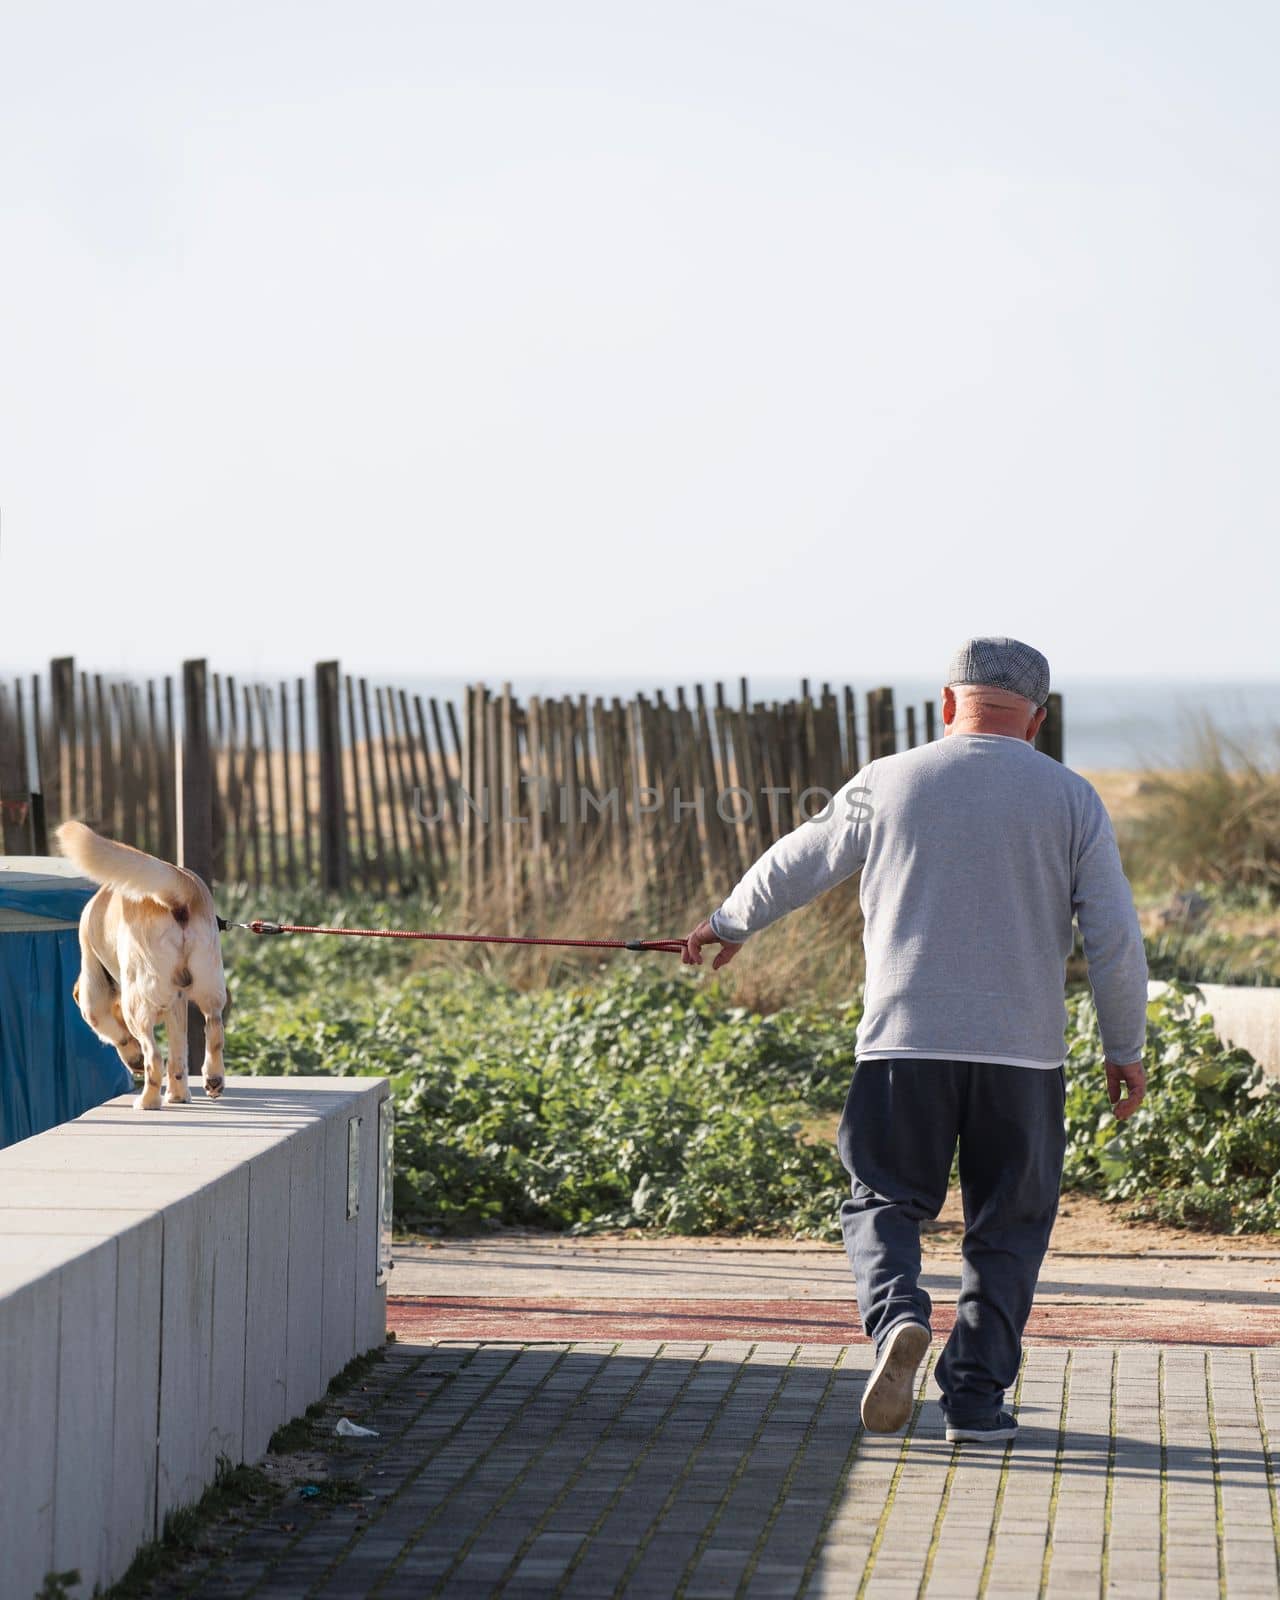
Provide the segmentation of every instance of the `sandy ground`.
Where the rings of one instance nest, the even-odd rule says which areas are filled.
[[[1098,769],[1080,772],[1099,793],[1113,821],[1119,823],[1127,821],[1143,809],[1143,785],[1151,775],[1140,770]]]
[[[555,1235],[507,1232],[482,1237],[399,1243],[390,1284],[392,1326],[436,1337],[512,1337],[515,1326],[532,1339],[620,1336],[641,1318],[651,1337],[716,1336],[780,1337],[783,1326],[801,1339],[831,1338],[853,1315],[854,1288],[845,1252],[838,1243],[778,1240]],[[1096,1201],[1068,1199],[1039,1278],[1030,1337],[1073,1340],[1124,1339],[1271,1344],[1280,1341],[1280,1238],[1235,1239],[1124,1223]],[[961,1288],[960,1211],[954,1199],[925,1240],[921,1285],[932,1298],[939,1331],[953,1315]]]
[[[1280,1255],[1280,1234],[1237,1236],[1171,1228],[1154,1223],[1124,1221],[1119,1209],[1087,1195],[1071,1193],[1063,1195],[1051,1243],[1051,1252],[1103,1255],[1141,1253],[1200,1253]],[[935,1228],[930,1231],[926,1247],[931,1250],[957,1250],[964,1225],[958,1191],[952,1192]]]
[[[1116,1208],[1084,1194],[1065,1194],[1061,1204],[1051,1243],[1051,1254],[1100,1256],[1182,1255],[1200,1257],[1274,1256],[1280,1261],[1280,1234],[1227,1235],[1125,1221]],[[599,1233],[580,1238],[521,1230],[503,1230],[490,1235],[448,1240],[406,1236],[400,1241],[408,1254],[426,1259],[432,1251],[511,1244],[527,1239],[547,1248],[632,1247],[667,1251],[715,1249],[719,1251],[761,1253],[828,1249],[820,1243],[736,1236],[661,1237],[641,1231]],[[959,1193],[953,1189],[937,1222],[924,1229],[924,1250],[927,1255],[958,1255],[963,1222]]]

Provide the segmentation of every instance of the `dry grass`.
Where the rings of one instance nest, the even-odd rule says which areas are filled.
[[[822,899],[752,938],[721,976],[725,990],[735,1003],[766,1014],[803,999],[821,1003],[840,1003],[853,996],[862,974],[861,919],[855,882],[838,887]],[[634,881],[608,860],[579,873],[571,900],[545,906],[538,919],[531,913],[520,922],[543,938],[681,938],[712,911],[733,885],[724,884],[722,894],[637,897]],[[566,950],[544,947],[441,945],[421,945],[418,964],[484,970],[522,989],[533,989],[591,972],[603,961],[646,961],[680,967],[678,954],[636,954]],[[499,931],[506,927],[505,904],[497,898],[474,908],[464,920],[458,913],[442,919],[458,931]]]
[[[1275,895],[1280,889],[1280,762],[1280,739],[1271,759],[1221,733],[1207,718],[1192,729],[1186,764],[1178,769],[1143,774],[1132,811],[1116,819],[1130,876],[1140,885],[1178,890],[1197,885],[1228,891]]]

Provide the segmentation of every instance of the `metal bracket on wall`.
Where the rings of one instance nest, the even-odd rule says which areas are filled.
[[[360,1166],[360,1131],[363,1119],[357,1116],[349,1119],[348,1124],[347,1198],[346,1207],[346,1215],[348,1220],[355,1218],[359,1210]]]
[[[393,1196],[394,1178],[394,1104],[389,1096],[380,1102],[378,1108],[378,1219],[379,1237],[376,1284],[381,1285],[387,1281],[387,1274],[393,1269],[392,1248]]]

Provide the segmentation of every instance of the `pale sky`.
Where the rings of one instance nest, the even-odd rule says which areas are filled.
[[[823,3],[823,0],[343,3],[4,3],[0,22],[0,666],[29,668],[61,652],[96,670],[166,666],[196,654],[233,671],[301,670],[322,655],[367,672],[677,681],[739,674],[928,678],[966,633],[1007,632],[1033,641],[1063,674],[1277,676],[1280,188],[1280,11],[1271,3]]]

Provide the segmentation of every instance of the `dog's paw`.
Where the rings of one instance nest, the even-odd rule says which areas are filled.
[[[170,1082],[165,1097],[165,1105],[189,1104],[193,1101],[187,1082],[183,1079],[175,1082]]]
[[[224,1076],[213,1077],[207,1076],[202,1080],[206,1094],[210,1099],[215,1100],[221,1096],[224,1086]]]
[[[134,1102],[134,1109],[138,1111],[147,1111],[160,1109],[162,1102],[159,1087],[148,1084]]]

